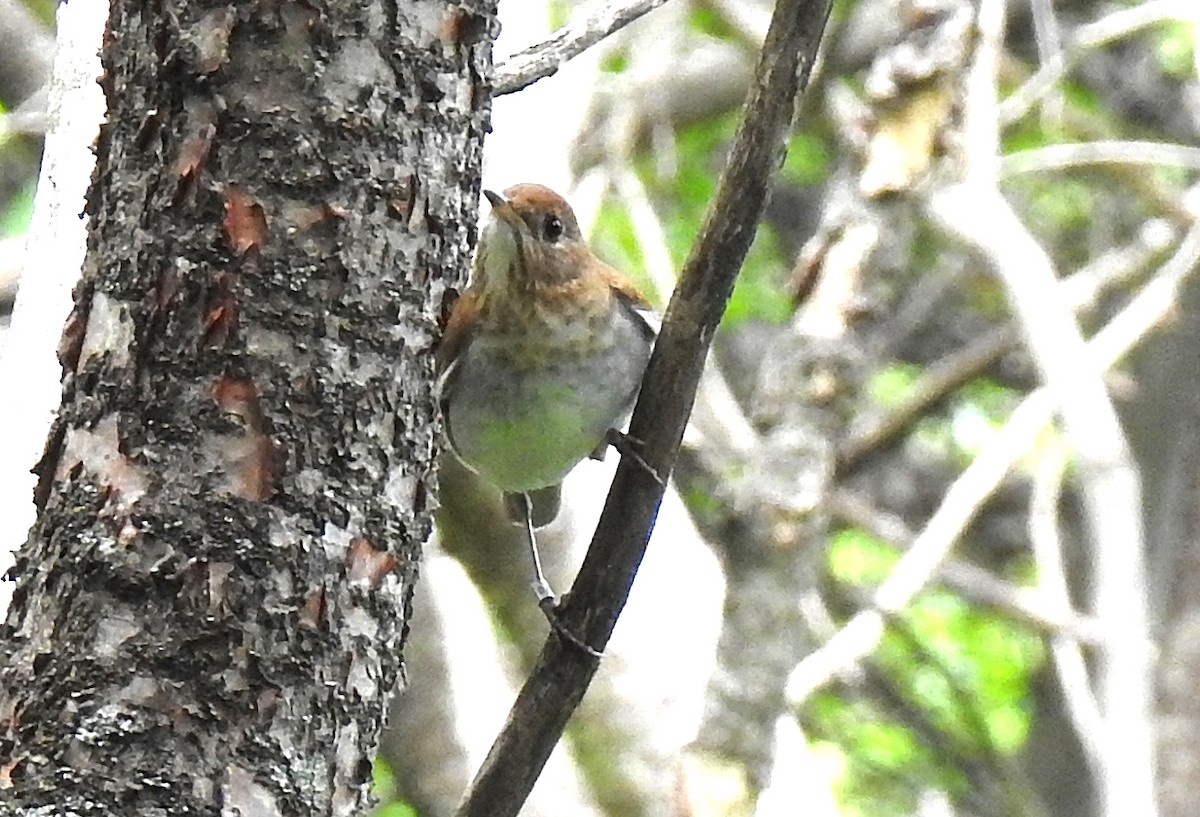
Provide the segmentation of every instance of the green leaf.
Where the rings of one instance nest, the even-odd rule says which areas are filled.
[[[9,206],[0,216],[0,237],[23,235],[28,229],[32,216],[36,183],[31,181],[18,193],[11,200]]]
[[[891,571],[899,557],[895,548],[857,529],[850,528],[834,532],[826,551],[826,560],[831,576],[841,582],[858,585],[868,585],[880,583]]]
[[[1168,21],[1157,29],[1155,52],[1160,65],[1166,74],[1180,80],[1190,80],[1196,69],[1195,54],[1197,31],[1197,24],[1178,21]]]
[[[829,149],[825,141],[812,132],[801,132],[792,136],[788,144],[785,158],[780,172],[783,178],[798,185],[815,185],[827,179],[829,175],[831,162]]]

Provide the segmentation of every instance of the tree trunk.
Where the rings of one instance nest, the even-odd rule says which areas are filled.
[[[420,545],[430,531],[437,436],[432,357],[443,293],[462,279],[474,234],[481,146],[488,118],[487,74],[495,0],[254,4],[142,3],[114,0],[102,57],[109,110],[87,207],[91,228],[85,269],[59,352],[65,370],[63,403],[39,470],[38,520],[16,562],[17,586],[4,634],[0,692],[0,791],[20,814],[48,807],[73,814],[269,815],[349,814],[366,804],[372,752],[397,678]]]

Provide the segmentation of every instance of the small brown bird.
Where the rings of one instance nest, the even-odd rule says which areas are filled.
[[[541,600],[554,599],[541,571],[532,531],[557,516],[562,479],[585,457],[601,458],[608,444],[624,442],[618,431],[634,404],[658,325],[645,299],[624,276],[597,258],[585,244],[572,208],[557,193],[537,184],[518,184],[500,194],[484,191],[493,211],[480,236],[470,284],[452,310],[439,352],[443,406],[451,447],[466,465],[504,493],[510,516],[527,527],[536,573],[535,590]]]

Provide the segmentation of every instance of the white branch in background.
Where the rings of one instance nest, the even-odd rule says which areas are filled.
[[[1196,0],[1151,0],[1141,4],[1113,12],[1094,22],[1077,28],[1068,46],[1044,64],[1028,81],[1002,102],[999,109],[1000,124],[1006,126],[1021,118],[1041,99],[1052,92],[1069,69],[1089,51],[1136,33],[1156,24],[1176,20],[1188,21],[1194,19]]]
[[[1103,633],[1097,621],[1072,609],[1069,599],[1052,598],[1041,588],[1016,585],[995,575],[987,569],[965,560],[948,559],[941,566],[936,577],[950,589],[971,603],[995,608],[1018,620],[1032,625],[1050,634],[1061,634],[1090,645],[1103,643]],[[843,488],[834,492],[829,501],[832,513],[840,519],[904,550],[908,550],[916,537],[902,518],[874,507],[852,492]],[[826,630],[828,638],[837,628]]]
[[[653,9],[664,4],[668,0],[609,0],[579,22],[565,25],[545,41],[515,54],[496,67],[493,77],[493,95],[513,93],[557,72],[561,65]]]
[[[964,180],[935,190],[928,204],[935,220],[982,255],[1006,290],[1006,297],[1041,377],[1053,395],[1076,466],[1075,475],[1082,499],[1093,571],[1094,613],[1106,631],[1106,643],[1098,662],[1099,695],[1103,703],[1102,772],[1096,780],[1101,793],[1100,813],[1106,817],[1156,814],[1154,739],[1152,724],[1154,682],[1140,476],[1115,407],[1059,283],[1051,258],[1002,196],[997,185],[999,130],[996,105],[999,50],[1003,40],[1004,0],[981,0],[978,19],[979,43],[964,80]]]
[[[1048,447],[1041,458],[1034,475],[1029,514],[1029,530],[1031,544],[1038,570],[1039,591],[1057,604],[1070,605],[1070,598],[1059,532],[1058,510],[1067,456],[1062,447]],[[1051,656],[1063,690],[1066,711],[1074,726],[1093,776],[1103,774],[1103,716],[1093,691],[1087,664],[1079,643],[1067,633],[1055,632],[1050,635]]]
[[[931,579],[984,501],[992,494],[1012,465],[1030,451],[1052,417],[1055,407],[1054,394],[1044,386],[1027,395],[1005,424],[984,446],[943,497],[940,505],[908,552],[901,557],[889,578],[873,593],[873,608],[857,614],[825,644],[800,663],[789,680],[787,697],[794,707],[803,704],[806,699],[875,650],[884,631],[885,616],[899,613]],[[1200,226],[1193,226],[1171,258],[1125,308],[1087,344],[1089,364],[1102,371],[1111,367],[1175,310],[1179,288],[1200,262]],[[1147,641],[1138,646],[1148,652],[1153,646]]]
[[[1008,154],[1001,159],[1000,174],[1004,177],[1099,164],[1152,165],[1176,166],[1200,171],[1200,147],[1171,143],[1124,140],[1098,140],[1088,142],[1050,145]]]
[[[47,136],[31,226],[26,242],[24,269],[0,366],[0,383],[20,392],[5,399],[5,429],[0,443],[0,576],[9,569],[13,551],[24,542],[35,517],[32,495],[35,482],[30,472],[41,453],[54,415],[61,402],[61,369],[55,353],[71,304],[71,289],[79,278],[86,247],[87,229],[82,215],[84,199],[95,162],[92,147],[107,106],[96,78],[102,74],[98,51],[107,17],[108,2],[61,3],[57,8],[58,50],[51,83],[49,113],[52,124]],[[0,581],[0,616],[6,610],[11,596],[12,583]]]
[[[944,495],[938,508],[907,552],[902,555],[892,572],[873,594],[872,607],[857,614],[827,642],[803,660],[789,678],[787,694],[792,706],[799,706],[811,695],[871,653],[882,638],[887,618],[900,613],[933,578],[957,541],[985,502],[994,492],[1019,456],[1031,446],[1050,418],[1054,405],[1051,395],[1043,389],[1027,398],[1013,413],[1006,424],[984,447]]]
[[[653,297],[657,303],[665,303],[674,289],[677,279],[677,272],[669,250],[666,232],[640,179],[630,167],[630,156],[621,156],[613,158],[608,167],[611,182],[632,223],[635,237],[654,290]]]
[[[1053,6],[1053,0],[1029,0],[1031,9],[1040,64],[1046,64],[1061,58],[1062,46],[1062,36],[1061,27]],[[1062,118],[1063,102],[1061,91],[1050,95],[1043,105],[1043,117],[1053,123],[1057,123]]]

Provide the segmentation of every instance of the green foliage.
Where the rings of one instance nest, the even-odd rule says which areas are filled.
[[[23,235],[27,230],[31,220],[33,208],[35,186],[35,182],[29,182],[16,197],[10,201],[9,205],[0,215],[0,237]]]
[[[813,185],[821,183],[828,178],[832,161],[830,156],[828,143],[814,132],[802,131],[793,135],[788,144],[786,156],[780,170],[781,178],[798,185]]]
[[[1020,393],[989,378],[978,378],[962,388],[950,399],[941,415],[928,415],[919,420],[910,436],[911,444],[923,447],[962,464],[966,465],[1003,425],[1020,399]],[[922,374],[921,366],[904,362],[895,362],[873,372],[865,387],[872,401],[882,408],[896,407],[906,401]]]
[[[907,398],[910,391],[921,375],[921,367],[903,362],[894,362],[871,373],[865,388],[867,394],[873,402],[883,407],[894,407],[899,405]]]
[[[13,199],[9,200],[0,212],[0,238],[21,235],[26,232],[32,216],[35,181],[30,180]],[[19,140],[12,135],[0,132],[0,151],[12,148],[21,149]],[[0,101],[0,115],[7,112],[6,106]]]
[[[893,547],[855,528],[846,528],[833,533],[826,550],[826,564],[831,577],[838,582],[854,585],[866,585],[878,583],[885,579],[896,563],[898,555]]]
[[[701,4],[695,4],[688,15],[688,24],[693,29],[719,39],[732,39],[736,38],[736,33],[721,16],[711,9]]]
[[[384,758],[377,756],[373,765],[372,782],[373,793],[380,799],[380,804],[372,813],[372,817],[418,817],[418,812],[411,806],[398,799],[396,792],[397,786],[393,770]]]
[[[901,638],[893,631],[886,636],[879,658],[927,708],[940,730],[956,736],[971,752],[1012,754],[1023,745],[1031,720],[1026,704],[1030,678],[1044,660],[1041,639],[1026,627],[992,613],[981,612],[956,595],[940,589],[923,593],[903,616],[910,632]]]
[[[945,786],[949,776],[939,773],[937,757],[919,742],[909,730],[886,719],[879,709],[864,700],[852,700],[840,695],[821,693],[813,698],[807,707],[813,733],[823,736],[813,747],[818,755],[835,758],[838,772],[833,778],[833,788],[841,813],[847,817],[886,817],[912,814],[916,806],[916,795],[920,788],[936,781]]]
[[[835,787],[847,814],[882,815],[911,813],[916,792],[931,785],[953,794],[966,791],[967,766],[981,759],[1011,756],[1021,748],[1029,731],[1032,715],[1028,708],[1029,682],[1044,660],[1042,643],[1036,632],[995,614],[978,610],[956,595],[940,588],[923,592],[903,614],[892,621],[869,667],[876,684],[892,690],[889,697],[910,714],[905,718],[844,694],[822,693],[807,705],[804,718],[816,735],[825,736],[824,752],[839,751],[844,761]],[[827,567],[831,579],[843,586],[868,591],[889,575],[900,555],[895,548],[854,528],[836,532],[827,550]]]
[[[715,191],[719,169],[737,124],[736,111],[709,121],[682,128],[676,135],[676,155],[677,171],[672,178],[659,178],[649,156],[635,163],[639,174],[654,196],[662,219],[669,251],[677,268],[682,267]],[[767,226],[760,228],[748,254],[727,309],[723,325],[729,327],[748,319],[783,322],[791,313],[790,299],[784,290],[789,262],[781,257],[777,241]]]
[[[552,0],[549,4],[549,24],[552,29],[560,28],[568,22],[571,14],[572,4],[564,0]]]
[[[643,292],[655,300],[646,269],[645,261],[628,211],[613,199],[608,197],[600,208],[589,242],[594,252],[606,262],[629,275]],[[663,297],[668,295],[655,293]]]
[[[602,58],[600,64],[600,70],[609,73],[620,73],[626,70],[629,63],[628,54],[622,49],[618,49],[606,53]]]
[[[1191,78],[1195,70],[1196,27],[1194,23],[1187,23],[1180,21],[1169,21],[1155,31],[1155,53],[1159,63],[1165,73],[1180,80],[1187,80]]]

